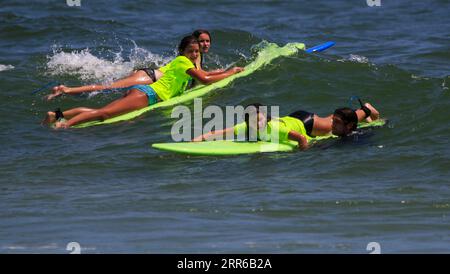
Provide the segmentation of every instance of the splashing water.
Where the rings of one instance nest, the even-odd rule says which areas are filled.
[[[112,61],[105,59],[107,58],[98,57],[91,53],[89,49],[78,50],[74,50],[70,52],[65,52],[59,48],[53,47],[53,52],[51,56],[47,56],[48,60],[47,65],[47,73],[52,76],[71,75],[78,76],[83,82],[92,81],[100,82],[105,84],[126,76],[130,74],[134,69],[149,66],[159,67],[170,61],[174,57],[165,57],[151,52],[145,49],[138,47],[134,42],[134,47],[128,56],[129,61],[125,61],[122,55],[123,51],[122,48],[119,52],[115,53]]]
[[[356,55],[352,54],[351,53],[348,59],[350,61],[360,63],[368,63],[369,61],[369,59],[367,57],[363,56]]]

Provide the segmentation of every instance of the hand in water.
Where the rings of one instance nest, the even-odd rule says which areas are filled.
[[[55,122],[54,127],[56,129],[67,129],[68,127],[67,123],[66,125],[66,121],[67,120],[63,119],[62,120]]]
[[[237,73],[241,72],[245,70],[243,67],[233,67],[231,70],[234,72],[232,73]]]
[[[308,149],[308,146],[309,148],[307,141],[306,143],[300,142],[298,142],[298,146],[300,150],[304,151]]]
[[[67,92],[68,88],[66,86],[62,85],[58,86],[55,86],[53,89],[53,93],[45,97],[47,101],[49,101]]]

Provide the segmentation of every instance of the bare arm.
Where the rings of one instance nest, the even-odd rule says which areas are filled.
[[[224,72],[218,74],[214,74],[210,75],[209,73],[202,70],[196,69],[193,68],[188,70],[187,73],[188,74],[199,81],[203,84],[210,84],[219,81],[232,75],[240,72],[244,70],[244,68],[240,67],[234,67]]]
[[[196,142],[203,141],[211,140],[215,138],[215,137],[222,136],[222,137],[228,133],[232,132],[234,131],[233,127],[232,127],[221,130],[218,130],[207,133],[197,137],[192,140],[192,141]]]
[[[306,137],[299,133],[295,131],[290,131],[288,135],[289,140],[297,141],[298,143],[299,148],[302,150],[306,150],[308,147],[308,142],[306,138]]]
[[[199,70],[201,70],[208,76],[216,75],[221,74],[225,72],[227,71],[224,69],[218,69],[211,71],[206,71],[202,69]]]
[[[227,70],[223,69],[215,69],[217,70],[209,71],[207,72],[209,76],[214,75],[220,74],[225,72]]]

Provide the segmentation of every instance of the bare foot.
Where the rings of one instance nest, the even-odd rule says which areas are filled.
[[[379,112],[369,103],[365,103],[364,105],[368,108],[369,108],[371,112],[371,116],[369,117],[373,120],[375,120],[379,119]]]
[[[55,112],[49,111],[44,119],[45,120],[42,120],[41,124],[44,125],[48,125],[54,123],[56,120],[55,116],[56,116]]]

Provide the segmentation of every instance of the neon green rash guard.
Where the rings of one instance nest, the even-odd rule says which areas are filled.
[[[182,94],[186,88],[191,77],[187,74],[187,70],[195,67],[193,63],[185,56],[178,56],[173,60],[169,63],[163,67],[159,69],[164,75],[156,82],[149,85],[157,94],[163,101],[167,100],[171,98]]]
[[[302,121],[298,119],[288,116],[279,118],[274,118],[267,123],[266,130],[262,132],[258,131],[258,140],[265,141],[275,141],[276,135],[277,130],[278,132],[278,142],[288,142],[288,136],[290,131],[295,131],[306,137],[308,141],[312,138],[307,135],[305,127]],[[238,124],[233,127],[235,136],[241,136],[246,136],[247,126],[245,122]]]
[[[167,64],[162,67],[158,68],[158,71],[159,69],[162,73],[166,73],[164,72],[167,71],[168,68],[170,63]],[[200,68],[197,69],[201,69],[203,64],[203,56],[200,52]],[[194,66],[196,67],[195,63]]]

